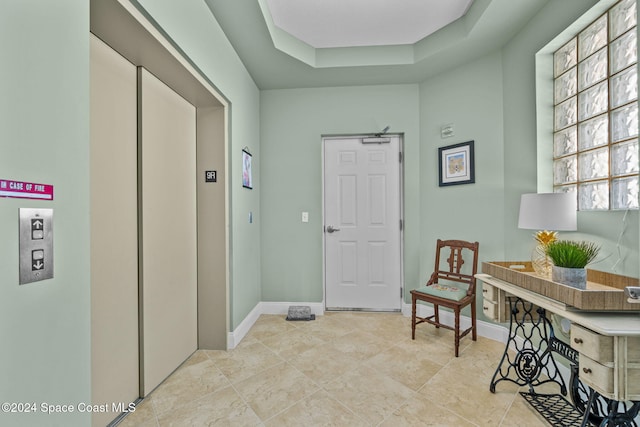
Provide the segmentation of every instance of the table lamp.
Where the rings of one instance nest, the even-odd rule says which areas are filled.
[[[521,195],[518,228],[540,230],[534,235],[537,244],[532,253],[532,266],[539,275],[550,278],[552,263],[546,254],[546,245],[556,240],[558,231],[577,231],[577,201],[575,193],[531,193]]]

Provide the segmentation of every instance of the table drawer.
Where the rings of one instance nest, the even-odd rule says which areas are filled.
[[[627,375],[626,384],[627,390],[625,396],[626,400],[640,401],[640,365],[633,366],[627,366]]]
[[[483,283],[483,290],[482,288],[483,297],[485,300],[489,300],[495,302],[499,301],[498,300],[498,290],[497,288],[486,283]]]
[[[491,320],[496,321],[498,320],[499,313],[498,312],[498,305],[496,302],[488,300],[489,299],[484,299],[483,302],[483,313],[487,318]]]
[[[640,364],[640,337],[628,337],[627,350],[628,354],[627,355],[627,360],[631,363]]]
[[[581,355],[583,354],[592,359],[604,365],[610,365],[614,363],[614,354],[613,337],[601,335],[574,323],[571,324],[571,347],[578,351]]]
[[[498,288],[483,282],[483,313],[488,319],[502,323],[509,322],[511,317],[510,300],[512,297],[515,302],[515,297]],[[535,305],[530,314],[525,321],[536,321],[539,317]],[[523,316],[525,314],[523,310],[519,309],[515,317],[518,321],[522,321]]]
[[[610,398],[614,398],[614,368],[605,366],[582,354],[580,354],[579,363],[579,376],[581,381],[600,393],[606,397]]]
[[[636,401],[640,400],[640,365],[634,364],[633,365],[621,366],[617,369],[614,367],[605,366],[581,354],[579,361],[579,376],[581,381],[609,399],[625,401],[631,400]],[[618,384],[616,387],[616,374],[618,377]]]

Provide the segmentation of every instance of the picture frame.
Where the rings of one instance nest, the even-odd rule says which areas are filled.
[[[442,147],[438,147],[439,169],[439,187],[475,183],[474,148],[474,140],[465,142]]]
[[[252,156],[246,149],[242,149],[242,185],[244,188],[253,189],[252,170]]]

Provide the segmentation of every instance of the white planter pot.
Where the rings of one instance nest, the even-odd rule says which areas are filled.
[[[580,289],[586,289],[587,275],[587,270],[584,268],[568,268],[562,267],[552,266],[552,279],[553,281]]]

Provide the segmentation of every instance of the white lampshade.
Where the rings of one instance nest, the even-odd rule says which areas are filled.
[[[518,227],[522,229],[527,229],[557,231],[572,231],[577,230],[577,202],[575,193],[533,193],[531,194],[522,194],[520,206]]]

